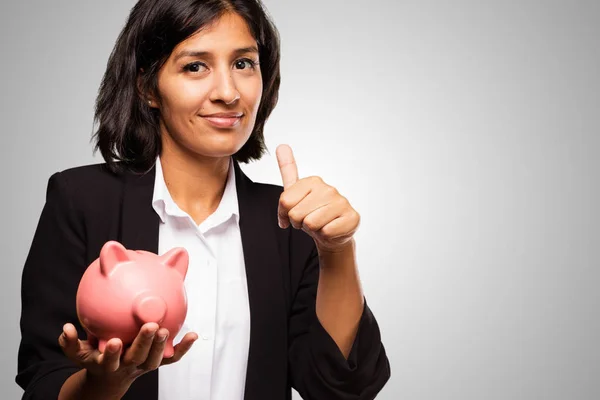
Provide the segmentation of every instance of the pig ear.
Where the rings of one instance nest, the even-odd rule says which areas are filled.
[[[181,247],[177,247],[170,250],[166,253],[161,256],[161,260],[162,264],[175,269],[181,274],[182,278],[186,277],[189,261],[189,255],[185,249]]]
[[[118,242],[114,241],[107,241],[102,248],[100,254],[100,268],[103,275],[108,276],[111,272],[116,266],[118,264],[122,262],[129,261],[127,251],[123,245]]]

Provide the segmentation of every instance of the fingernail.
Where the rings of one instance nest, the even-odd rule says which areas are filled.
[[[157,339],[158,342],[160,343],[164,342],[167,338],[168,335],[159,335]]]
[[[153,338],[155,336],[156,332],[155,330],[151,330],[153,331],[146,332],[145,336],[148,338]]]
[[[118,344],[112,343],[108,344],[107,343],[106,349],[108,352],[113,353],[117,352],[119,347]]]

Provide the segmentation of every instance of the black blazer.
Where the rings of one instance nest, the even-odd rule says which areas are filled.
[[[390,366],[381,340],[377,322],[366,303],[355,342],[347,361],[316,317],[315,304],[319,270],[317,251],[313,239],[301,230],[279,228],[277,222],[277,207],[282,188],[274,185],[254,183],[243,173],[236,161],[235,168],[240,217],[240,226],[246,270],[251,317],[251,332],[244,400],[277,400],[290,399],[292,386],[306,399],[373,399],[390,377]],[[56,399],[65,379],[80,369],[63,355],[57,341],[65,323],[70,322],[76,326],[82,339],[86,336],[76,316],[75,299],[80,279],[87,266],[98,257],[101,248],[107,240],[117,240],[127,248],[158,252],[159,218],[151,206],[154,182],[154,169],[144,175],[110,173],[104,163],[74,168],[53,174],[48,181],[46,200],[24,267],[22,278],[22,311],[20,324],[22,336],[19,349],[17,384],[25,390],[23,399]],[[124,399],[154,400],[158,398],[158,370],[144,374],[132,384]]]

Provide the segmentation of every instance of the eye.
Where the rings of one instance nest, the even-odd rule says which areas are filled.
[[[198,72],[202,72],[206,69],[206,65],[200,62],[193,62],[183,67],[184,71],[196,73]]]
[[[244,67],[247,67],[252,69],[256,69],[255,68],[258,63],[258,62],[252,60],[247,58],[242,59],[238,60],[235,63],[236,68],[239,69],[248,69]]]

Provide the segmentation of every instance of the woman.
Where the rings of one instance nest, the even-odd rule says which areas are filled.
[[[359,223],[358,214],[344,197],[318,177],[299,179],[291,148],[282,145],[276,150],[284,187],[251,182],[239,168],[239,163],[260,159],[265,150],[262,128],[276,103],[280,79],[278,36],[258,0],[141,0],[135,5],[110,57],[97,102],[96,119],[100,122],[95,141],[107,163],[74,168],[55,174],[49,179],[46,202],[23,270],[21,336],[17,382],[24,390],[26,399],[290,399],[292,386],[306,399],[365,399],[375,397],[390,377],[390,369],[376,321],[364,300],[357,272],[353,235]],[[86,336],[77,320],[75,297],[80,277],[108,240],[117,240],[127,248],[163,253],[175,246],[186,247],[191,258],[185,283],[190,307],[172,358],[161,357],[169,331],[153,323],[145,324],[130,347],[113,337],[102,355],[94,343],[79,339]]]

